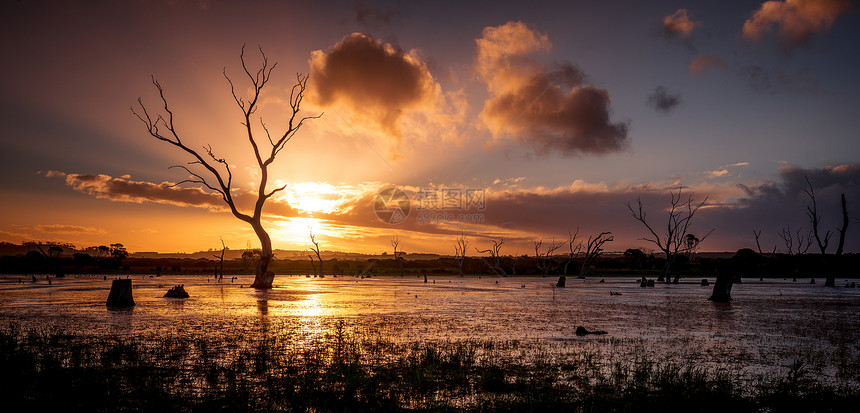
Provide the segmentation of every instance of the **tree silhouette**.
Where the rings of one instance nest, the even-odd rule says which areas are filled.
[[[403,257],[402,258],[403,252],[402,250],[398,251],[398,247],[400,242],[399,236],[394,236],[391,241],[394,251],[394,260],[398,265],[400,269],[400,273],[401,277],[404,276]]]
[[[198,184],[220,195],[234,216],[251,225],[261,244],[261,252],[252,288],[271,288],[274,276],[268,269],[273,256],[271,238],[261,223],[263,206],[274,194],[285,189],[286,185],[268,190],[269,167],[286,144],[297,132],[306,120],[322,116],[299,117],[299,112],[309,75],[297,74],[296,84],[292,87],[289,100],[288,125],[282,134],[273,137],[260,117],[259,121],[271,147],[268,151],[260,148],[250,121],[257,110],[261,92],[269,81],[277,63],[270,64],[263,50],[259,48],[262,59],[262,67],[252,74],[244,58],[245,45],[239,54],[242,68],[250,83],[251,95],[245,98],[238,96],[232,81],[224,68],[223,73],[229,85],[233,99],[242,112],[244,129],[258,165],[260,178],[256,201],[252,213],[244,213],[239,210],[233,196],[233,176],[230,165],[226,160],[215,155],[211,145],[203,146],[203,153],[188,146],[182,139],[175,125],[174,114],[169,105],[162,86],[153,75],[152,82],[160,97],[164,113],[149,113],[141,98],[138,98],[138,107],[131,107],[131,111],[143,123],[150,136],[174,146],[189,155],[193,159],[186,165],[176,165],[192,177],[181,181],[175,185],[187,183]]]
[[[455,242],[455,257],[457,261],[458,265],[459,273],[462,278],[463,275],[463,266],[468,248],[469,243],[465,234],[461,231]]]
[[[646,214],[640,197],[637,201],[638,207],[634,208],[629,202],[626,204],[633,217],[644,225],[652,236],[640,239],[656,245],[666,255],[666,262],[658,282],[664,280],[670,283],[669,272],[678,255],[687,251],[688,246],[687,239],[694,215],[707,203],[707,197],[699,203],[695,203],[692,194],[684,198],[682,194],[682,187],[679,187],[677,193],[670,191],[670,207],[668,211],[665,232],[658,233],[646,219]],[[707,238],[713,232],[712,228],[708,233],[696,242],[696,246]],[[674,282],[678,282],[681,275],[676,275]]]
[[[610,242],[614,241],[614,237],[611,234],[611,232],[603,232],[595,236],[589,236],[589,237],[585,245],[583,265],[580,268],[580,277],[584,278],[593,263],[604,251],[603,246],[606,242]]]
[[[557,241],[553,238],[547,246],[547,250],[543,253],[540,251],[543,244],[543,239],[534,242],[536,265],[537,269],[542,272],[543,276],[547,276],[552,264],[552,258],[555,251],[562,247],[565,243],[561,241]]]
[[[312,228],[309,227],[309,235],[311,242],[314,246],[309,249],[314,252],[319,262],[319,277],[324,279],[323,262],[321,258],[320,251],[319,242],[315,240],[315,235],[313,232]],[[312,264],[314,263],[313,258],[310,254]],[[317,275],[315,268],[315,276]]]
[[[493,239],[491,248],[483,250],[479,250],[478,248],[475,248],[478,253],[489,253],[493,260],[492,264],[488,263],[488,264],[495,274],[505,276],[506,273],[500,264],[500,250],[504,242],[503,238],[497,241],[498,240]]]

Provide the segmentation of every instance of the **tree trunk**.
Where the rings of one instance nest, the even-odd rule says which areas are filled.
[[[274,273],[268,270],[270,264],[273,256],[271,240],[268,234],[263,228],[258,218],[257,220],[251,223],[261,243],[261,251],[260,258],[257,264],[255,279],[251,287],[258,289],[271,289],[273,284]]]
[[[674,259],[671,255],[667,253],[667,258],[662,272],[657,281],[661,282],[665,281],[667,283],[671,283],[671,279],[669,275],[672,263]]]
[[[734,276],[726,272],[719,273],[715,282],[712,295],[707,299],[716,302],[728,302],[732,300],[730,293],[733,285]]]
[[[135,306],[132,290],[132,279],[116,279],[113,280],[106,304],[107,307],[128,307]]]

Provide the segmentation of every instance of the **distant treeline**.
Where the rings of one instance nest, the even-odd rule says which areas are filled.
[[[223,271],[218,258],[134,258],[120,252],[95,256],[82,252],[54,254],[37,249],[25,253],[0,257],[0,274],[86,274],[117,273],[170,275],[175,274],[254,274],[257,256],[252,250],[241,258],[223,261]],[[835,276],[844,277],[860,277],[860,254],[831,255],[807,254],[798,255],[778,254],[760,254],[750,249],[741,249],[734,256],[722,258],[679,255],[673,267],[673,273],[679,273],[683,277],[713,277],[721,273],[729,273],[742,278],[778,277],[782,278]],[[324,275],[352,276],[369,275],[419,276],[424,275],[459,275],[459,261],[452,257],[413,260],[386,258],[361,259],[323,259]],[[464,274],[481,275],[536,276],[579,275],[582,258],[570,260],[567,256],[552,256],[544,267],[535,256],[501,256],[495,271],[490,257],[466,257],[463,264]],[[600,256],[589,268],[588,276],[658,276],[665,263],[665,258],[630,248],[622,255]],[[315,267],[309,259],[280,259],[276,256],[270,269],[277,274],[314,274]]]

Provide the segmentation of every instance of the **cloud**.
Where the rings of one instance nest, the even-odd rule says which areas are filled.
[[[108,234],[106,230],[99,228],[87,227],[75,225],[59,224],[47,224],[43,225],[36,225],[34,229],[40,232],[54,234],[63,234],[86,235],[103,235]]]
[[[690,62],[689,67],[690,74],[695,77],[705,74],[712,69],[717,68],[727,69],[729,67],[722,58],[714,55],[704,55],[696,58]]]
[[[200,188],[179,187],[169,182],[163,182],[159,184],[143,181],[133,181],[126,179],[113,177],[103,174],[77,174],[54,171],[47,171],[45,177],[59,177],[64,178],[66,184],[77,191],[103,199],[108,199],[114,201],[139,203],[150,202],[180,206],[189,206],[205,208],[218,211],[228,211],[229,209],[219,194],[204,191]],[[285,202],[275,202],[271,198],[264,210],[268,213],[283,216],[297,216],[298,212]],[[234,201],[240,210],[250,210],[257,198],[252,193],[234,192],[233,197]]]
[[[384,9],[371,7],[366,4],[362,1],[358,1],[354,5],[355,16],[358,23],[366,27],[379,30],[384,27],[390,26],[392,22],[400,17],[400,11],[388,8]]]
[[[701,26],[702,23],[691,20],[686,9],[680,9],[672,14],[663,18],[662,23],[662,33],[667,38],[687,37],[692,33],[695,28]]]
[[[652,107],[659,112],[668,113],[671,111],[681,103],[680,94],[676,93],[672,93],[663,86],[659,84],[654,90],[654,92],[649,96],[647,101],[648,105]]]
[[[498,139],[507,133],[516,140],[529,146],[538,154],[558,153],[565,155],[604,154],[623,150],[628,142],[628,122],[611,122],[610,96],[608,91],[585,83],[585,75],[575,66],[566,62],[556,63],[547,68],[531,57],[534,53],[551,51],[551,44],[546,35],[535,32],[521,22],[509,22],[501,26],[485,28],[477,43],[476,71],[486,84],[490,94],[480,115],[483,125]]]
[[[803,69],[793,73],[787,73],[777,68],[771,70],[767,70],[759,66],[751,65],[740,69],[739,74],[746,78],[751,88],[755,91],[769,93],[776,93],[785,91],[792,92],[811,92],[818,90],[818,82],[813,72],[808,69]]]
[[[780,37],[782,46],[788,48],[808,44],[813,35],[829,30],[839,16],[847,12],[851,7],[851,3],[847,0],[787,0],[783,1],[766,1],[761,6],[744,24],[742,33],[743,37],[757,42],[770,33],[774,26],[778,27],[777,35]]]
[[[441,239],[454,236],[462,230],[475,242],[484,242],[491,238],[504,237],[511,254],[517,249],[527,251],[532,241],[541,238],[566,238],[568,226],[581,229],[584,234],[612,231],[617,241],[611,247],[622,251],[627,248],[654,248],[639,239],[646,235],[645,230],[630,215],[625,204],[641,198],[651,224],[665,222],[665,207],[669,205],[669,190],[676,191],[679,184],[675,182],[648,183],[639,185],[592,183],[577,180],[569,184],[551,188],[505,186],[501,180],[486,191],[485,209],[423,210],[437,216],[446,213],[449,219],[429,223],[418,209],[417,188],[404,188],[412,197],[413,210],[405,221],[397,225],[384,224],[377,218],[373,208],[376,190],[389,186],[381,183],[349,199],[349,204],[335,213],[315,215],[317,219],[324,219],[327,225],[362,228],[371,232],[409,232],[409,239],[430,238],[429,248],[437,248]],[[694,235],[716,229],[703,247],[707,250],[732,251],[745,246],[754,246],[751,229],[763,229],[763,246],[775,242],[780,228],[790,224],[792,228],[809,227],[803,212],[807,201],[802,191],[806,184],[805,175],[813,182],[823,218],[822,225],[828,229],[836,229],[840,216],[839,195],[844,192],[848,197],[849,215],[853,217],[860,214],[860,201],[850,198],[860,192],[860,167],[852,163],[816,169],[806,169],[790,165],[781,167],[777,182],[765,181],[744,185],[723,181],[686,184],[683,191],[698,200],[708,199],[708,206],[698,214],[692,229]],[[856,251],[860,246],[860,232],[848,232],[847,251]],[[480,222],[461,222],[456,219],[462,214],[480,214]],[[719,168],[716,172],[744,166],[745,161]]]
[[[347,36],[326,51],[318,50],[312,52],[310,62],[311,72],[308,98],[315,104],[323,108],[342,106],[374,123],[388,136],[398,139],[402,136],[401,120],[408,111],[431,110],[436,106],[441,93],[440,88],[415,49],[407,52],[364,34],[354,33]]]

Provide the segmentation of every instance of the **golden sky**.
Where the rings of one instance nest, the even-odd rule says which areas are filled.
[[[840,0],[789,0],[762,2],[615,2],[608,4],[573,2],[536,8],[510,1],[487,7],[480,4],[348,1],[311,3],[190,1],[16,3],[3,6],[2,116],[3,176],[0,241],[68,241],[80,247],[121,242],[131,251],[187,252],[219,247],[221,238],[233,250],[258,244],[251,227],[232,217],[218,194],[194,184],[173,185],[190,177],[175,165],[188,165],[189,156],[151,137],[129,109],[140,98],[153,113],[162,108],[151,75],[163,86],[183,142],[200,151],[206,145],[229,163],[238,207],[249,212],[260,175],[225,74],[233,81],[237,96],[249,96],[251,86],[239,60],[241,48],[252,75],[263,64],[260,48],[275,67],[251,122],[260,147],[269,148],[260,120],[274,133],[284,130],[296,72],[311,76],[302,106],[304,116],[324,115],[307,121],[270,166],[269,188],[286,187],[267,202],[264,221],[277,249],[307,249],[311,227],[323,249],[375,253],[390,250],[391,237],[400,237],[404,251],[450,254],[460,231],[482,250],[494,239],[506,239],[504,254],[531,253],[535,239],[566,239],[569,228],[587,235],[611,230],[616,239],[607,249],[648,248],[642,228],[625,206],[641,197],[654,221],[661,221],[672,187],[710,201],[693,226],[697,234],[716,229],[701,249],[727,251],[754,246],[753,229],[763,230],[766,248],[782,247],[776,233],[785,226],[806,227],[803,191],[807,175],[816,187],[825,225],[835,230],[839,217],[839,194],[846,193],[852,218],[858,218],[857,132],[860,128],[860,82],[854,74],[859,60],[860,23],[849,2]],[[408,196],[409,214],[395,223],[377,213],[380,190],[396,187]],[[857,233],[849,230],[848,251],[860,247]]]

